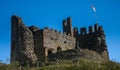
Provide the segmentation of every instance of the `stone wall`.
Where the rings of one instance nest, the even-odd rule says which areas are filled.
[[[43,41],[44,45],[44,46],[47,50],[45,51],[47,52],[48,50],[49,55],[51,53],[54,53],[58,51],[63,51],[69,49],[74,49],[76,45],[76,41],[74,37],[69,36],[65,34],[59,33],[58,31],[50,29],[44,29],[43,31],[44,41],[43,39],[44,43]],[[48,54],[46,53],[46,57]]]
[[[104,60],[101,54],[98,53],[94,51],[86,49],[78,49],[74,50],[76,49],[70,49],[72,50],[68,50],[59,52],[52,54],[51,53],[48,57],[48,60],[51,61],[64,60],[73,60],[86,59],[95,60],[104,61]]]

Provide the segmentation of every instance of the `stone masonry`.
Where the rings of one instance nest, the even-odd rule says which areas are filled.
[[[48,58],[48,62],[49,60],[60,59],[81,59],[79,58],[88,59],[94,59],[98,60],[107,61],[109,60],[109,57],[106,43],[104,31],[102,27],[97,24],[95,24],[93,28],[93,26],[90,26],[88,32],[85,27],[80,28],[80,32],[77,31],[79,31],[77,27],[74,27],[72,30],[72,22],[70,17],[66,18],[68,19],[63,20],[63,33],[62,33],[59,31],[52,29],[48,29],[50,28],[46,27],[43,29],[41,29],[35,26],[32,26],[28,27],[23,23],[21,18],[17,16],[13,15],[11,18],[11,63],[15,61],[17,61],[21,64],[26,64],[27,62],[32,63],[41,62],[45,61],[45,58]],[[89,51],[87,51],[83,49],[87,49]]]

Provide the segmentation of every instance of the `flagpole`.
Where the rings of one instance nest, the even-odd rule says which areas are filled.
[[[94,17],[97,24],[98,22],[98,18],[95,12],[94,11]]]
[[[91,7],[93,11],[93,13],[96,23],[98,23],[98,18],[96,14],[96,9],[92,1],[90,0],[89,0]]]

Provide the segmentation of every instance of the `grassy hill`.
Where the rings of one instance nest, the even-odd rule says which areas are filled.
[[[10,64],[4,64],[0,63],[0,70],[120,70],[120,63],[115,62],[111,61],[107,62],[101,62],[93,60],[60,60],[62,61],[50,62],[44,63],[40,66],[35,67],[31,67],[28,65],[24,67],[19,66],[19,63],[17,62]]]

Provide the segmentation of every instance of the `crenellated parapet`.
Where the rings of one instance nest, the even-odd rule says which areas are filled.
[[[84,27],[80,28],[80,35],[88,35],[98,33],[102,33],[100,32],[104,33],[104,31],[102,27],[103,26],[99,26],[97,23],[93,26],[89,26],[88,31],[86,27]]]
[[[97,32],[99,27],[100,26],[96,23],[94,26],[94,31]]]
[[[81,28],[80,29],[80,35],[86,35],[87,33],[86,29],[87,28],[83,27]]]
[[[93,31],[93,26],[89,26],[89,34],[92,34],[94,30]]]
[[[79,34],[78,32],[78,28],[76,27],[74,27],[73,32],[74,37],[76,37],[77,38]]]
[[[77,41],[79,44],[80,49],[81,48],[85,48],[93,50],[99,52],[103,52],[101,51],[106,50],[107,52],[107,47],[105,37],[104,31],[101,25],[100,27],[98,24],[93,25],[95,26],[89,26],[88,31],[86,27],[84,27],[80,28],[80,35],[79,33],[77,37]]]

